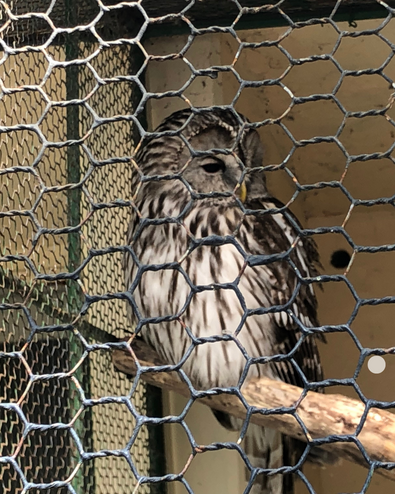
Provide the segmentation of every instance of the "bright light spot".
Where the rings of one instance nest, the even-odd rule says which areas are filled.
[[[386,366],[386,363],[384,359],[380,356],[374,356],[369,359],[368,364],[368,368],[371,372],[375,374],[379,374],[383,372]]]

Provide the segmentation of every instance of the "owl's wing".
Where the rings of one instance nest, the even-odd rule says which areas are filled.
[[[280,306],[294,298],[288,306],[288,312],[283,311],[272,314],[271,325],[275,342],[274,351],[279,355],[291,354],[290,358],[272,364],[273,373],[282,381],[304,388],[304,380],[291,361],[291,357],[309,382],[318,382],[324,379],[317,346],[317,339],[325,341],[322,333],[311,334],[304,337],[301,325],[306,329],[319,326],[317,315],[317,302],[312,284],[307,282],[309,278],[317,276],[320,265],[317,247],[312,238],[301,235],[302,227],[294,215],[279,201],[273,198],[263,200],[255,200],[244,204],[250,215],[253,220],[254,237],[260,247],[249,252],[251,255],[289,253],[285,261],[272,263],[268,265],[272,277],[270,295],[271,304]],[[279,448],[283,464],[294,464],[300,457],[306,446],[301,442],[286,436],[282,436],[277,433],[276,438],[281,441]],[[310,450],[309,461],[320,464],[333,463],[337,460],[319,446]],[[291,483],[284,492],[293,492],[293,476],[284,477],[284,489],[286,482]],[[254,433],[252,440],[256,442],[260,436]],[[296,353],[291,353],[298,344]]]
[[[319,258],[315,242],[309,237],[299,235],[302,228],[295,216],[279,201],[273,198],[263,200],[256,200],[246,203],[246,209],[250,210],[246,217],[252,219],[255,238],[259,245],[259,250],[249,252],[253,255],[285,253],[292,249],[285,261],[270,263],[267,268],[272,272],[273,280],[270,298],[272,305],[282,305],[294,297],[287,311],[276,312],[272,314],[272,329],[274,333],[276,352],[280,355],[288,354],[293,351],[303,334],[300,324],[306,328],[319,326],[317,315],[317,302],[312,285],[305,280],[318,275]],[[305,337],[292,357],[302,371],[308,381],[321,381],[323,377],[317,346],[317,338],[323,339],[322,334],[312,334]],[[280,379],[285,382],[303,387],[303,380],[295,367],[289,360],[273,363],[273,368]],[[299,325],[295,320],[292,315],[298,319]]]

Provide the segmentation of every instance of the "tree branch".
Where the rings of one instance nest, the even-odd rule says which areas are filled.
[[[250,406],[263,410],[252,415],[251,421],[262,426],[268,426],[288,435],[306,442],[310,440],[330,436],[346,436],[354,434],[364,415],[365,405],[360,401],[340,395],[330,394],[325,395],[310,391],[301,399],[304,389],[265,377],[248,382],[242,389],[242,394]],[[372,461],[395,462],[395,415],[373,407],[366,416],[362,428],[356,436]],[[136,375],[135,357],[142,366],[159,366],[163,364],[156,353],[140,339],[135,339],[129,351],[113,350],[113,363],[117,370],[129,375]],[[189,389],[179,378],[175,372],[147,372],[142,374],[142,378],[148,383],[190,397]],[[246,418],[246,409],[237,396],[228,394],[221,394],[203,398],[199,401],[214,409],[221,410],[240,418]],[[325,446],[331,453],[364,466],[369,466],[354,442],[350,439],[337,437],[338,442]],[[380,468],[377,472],[395,481],[395,470]],[[290,413],[269,413],[273,409],[277,409],[284,406],[292,409]],[[308,431],[308,436],[304,433],[295,416],[299,417]]]

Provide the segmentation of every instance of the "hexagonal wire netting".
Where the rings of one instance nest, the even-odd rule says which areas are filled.
[[[127,244],[127,231],[131,216],[140,215],[140,228],[172,222],[182,228],[189,209],[207,196],[193,191],[180,172],[163,178],[144,176],[133,156],[143,138],[159,136],[148,131],[174,110],[187,107],[199,116],[202,106],[239,110],[253,123],[242,124],[257,129],[265,147],[263,169],[274,194],[287,205],[265,211],[274,215],[291,209],[308,228],[297,227],[297,238],[316,237],[323,265],[321,276],[308,278],[298,273],[298,285],[323,283],[321,326],[312,330],[301,324],[304,336],[325,331],[330,344],[332,335],[348,337],[322,349],[325,375],[321,387],[341,386],[343,395],[351,389],[366,409],[355,433],[342,438],[331,436],[323,440],[354,441],[365,455],[360,492],[367,492],[376,471],[390,471],[395,465],[390,458],[371,458],[357,439],[370,408],[390,409],[394,404],[388,394],[365,393],[363,378],[368,356],[392,354],[390,334],[384,332],[392,315],[363,312],[365,307],[390,306],[395,301],[389,256],[375,264],[369,259],[395,251],[392,226],[395,195],[393,171],[394,121],[392,117],[395,40],[393,34],[395,9],[382,1],[363,1],[363,16],[352,1],[276,2],[225,0],[220,2],[61,0],[0,1],[1,264],[0,399],[0,461],[2,493],[94,493],[171,492],[176,483],[185,492],[204,492],[188,478],[188,462],[175,474],[164,467],[178,451],[164,450],[162,424],[182,424],[193,459],[206,451],[233,450],[247,464],[247,493],[261,471],[250,464],[238,440],[198,446],[187,415],[195,400],[206,394],[195,390],[181,366],[197,346],[224,339],[237,341],[240,329],[210,338],[197,338],[188,328],[191,345],[179,365],[160,368],[169,371],[177,370],[189,387],[191,397],[181,414],[162,416],[160,392],[139,379],[153,367],[138,366],[138,380],[116,371],[110,355],[113,348],[128,349],[134,337],[128,313],[129,303],[136,309],[133,288],[125,287],[122,260],[125,252],[134,252]],[[178,216],[159,219],[142,218],[134,201],[142,182],[181,179],[190,192],[190,201]],[[227,242],[239,247],[245,267],[276,261],[247,254],[236,240],[237,232],[227,237],[189,235],[185,257],[204,244],[215,248]],[[305,492],[326,492],[302,473],[303,459],[278,471],[298,477]],[[148,266],[139,263],[134,285],[146,270],[183,269],[185,258],[171,264],[156,264],[154,256]],[[190,298],[201,291],[230,288],[238,293],[239,278],[224,285],[195,286],[189,279]],[[294,314],[289,301],[282,306],[263,308],[265,313],[284,310]],[[278,355],[254,360],[246,354],[246,370],[253,362],[267,363]],[[370,329],[364,334],[358,334],[361,311]],[[370,283],[386,287],[375,295],[365,289]],[[296,241],[281,257],[291,263]],[[352,224],[356,209],[370,212]],[[235,199],[244,217],[254,213]],[[319,386],[304,380],[305,393]],[[138,332],[150,319],[139,316]],[[363,262],[353,279],[353,268],[362,256]],[[182,323],[184,308],[172,318]],[[373,272],[380,272],[376,284],[370,280]],[[227,390],[240,396],[240,386]],[[345,367],[342,377],[332,369]],[[240,183],[226,195],[235,196]],[[343,298],[352,298],[343,311]],[[253,314],[244,307],[244,317]],[[373,390],[380,380],[369,383]],[[281,407],[275,413],[290,412]]]

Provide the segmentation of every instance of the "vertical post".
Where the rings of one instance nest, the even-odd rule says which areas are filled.
[[[72,481],[72,485],[78,494],[94,493],[94,483],[93,466],[83,464]],[[67,146],[67,183],[78,183],[81,179],[81,153],[78,145]],[[68,190],[67,221],[68,226],[75,226],[81,222],[81,188]],[[68,272],[76,271],[81,262],[81,240],[79,232],[68,233]],[[79,65],[71,65],[66,68],[66,100],[78,99],[80,95],[79,84]],[[82,419],[77,421],[74,427],[84,446],[90,448],[92,440],[92,412],[87,408]],[[71,104],[67,109],[67,121],[66,136],[67,140],[79,139],[80,115],[80,106]],[[69,316],[76,315],[81,305],[81,293],[76,282],[71,279],[68,284],[67,296]],[[78,33],[74,33],[71,37],[67,37],[64,45],[66,61],[74,60],[78,58],[80,51]],[[78,24],[78,0],[65,0],[65,14],[66,26],[73,27]],[[86,393],[89,395],[90,373],[89,362],[86,358],[74,375]],[[69,360],[71,369],[79,362],[81,351],[75,338],[71,337],[69,341]],[[75,390],[69,388],[69,402],[70,418],[77,412],[81,405],[79,397]],[[74,465],[80,460],[77,448],[73,446],[72,456]]]

